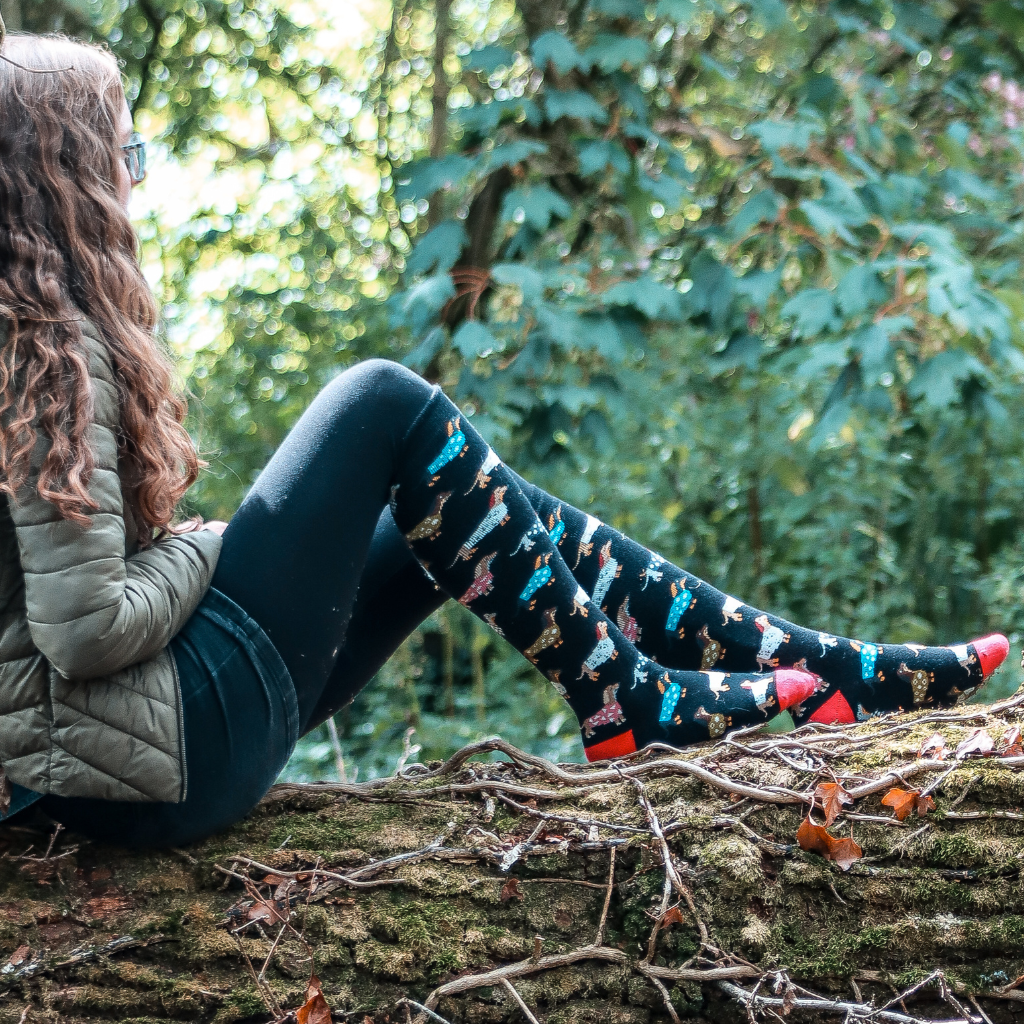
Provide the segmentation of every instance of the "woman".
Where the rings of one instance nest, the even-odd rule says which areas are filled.
[[[590,760],[628,753],[656,740],[681,745],[791,709],[802,719],[843,722],[870,710],[948,704],[977,686],[1005,657],[1008,642],[999,635],[954,648],[876,645],[803,629],[733,600],[591,517],[530,486],[505,466],[440,390],[398,365],[372,359],[341,374],[312,404],[256,482],[230,524],[174,525],[175,507],[200,470],[167,358],[153,340],[156,311],[138,264],[126,206],[144,168],[114,60],[101,49],[59,39],[14,35],[0,50],[0,591],[0,759],[21,803],[39,796],[48,815],[90,836],[136,845],[178,845],[205,836],[245,815],[273,783],[298,739],[351,699],[415,626],[449,596],[474,611],[542,670],[577,713]]]

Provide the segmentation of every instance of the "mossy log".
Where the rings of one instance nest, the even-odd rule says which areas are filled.
[[[554,766],[495,741],[476,745],[443,765],[408,766],[398,778],[360,785],[277,786],[248,820],[194,848],[140,854],[99,846],[61,832],[49,849],[45,822],[2,828],[0,920],[0,1022],[189,1021],[208,1022],[294,1020],[314,971],[336,1020],[360,1022],[607,1022],[795,1020],[962,1021],[997,1024],[1024,1016],[1024,898],[1024,759],[1012,745],[1000,756],[1002,737],[1024,721],[1024,695],[999,704],[876,719],[851,728],[808,727],[783,737],[736,731],[715,743],[685,750],[651,749],[615,764]],[[823,809],[809,806],[815,787],[839,781],[851,795],[829,833],[854,838],[864,855],[845,866],[799,847],[796,833],[809,812],[820,825]],[[881,798],[894,786],[934,798],[901,823]],[[993,739],[995,752],[957,759],[954,750],[978,728]],[[920,749],[938,731],[947,748],[944,760]]]

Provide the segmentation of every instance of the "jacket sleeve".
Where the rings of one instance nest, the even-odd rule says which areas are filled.
[[[87,529],[62,519],[54,506],[40,497],[34,485],[47,441],[39,437],[31,477],[11,505],[24,577],[28,626],[34,643],[57,671],[71,680],[84,680],[107,675],[157,655],[183,626],[209,588],[220,551],[221,538],[210,530],[175,536],[126,558],[123,500],[117,468],[118,397],[105,347],[87,333],[95,419],[88,430],[97,463],[88,488],[97,505]]]

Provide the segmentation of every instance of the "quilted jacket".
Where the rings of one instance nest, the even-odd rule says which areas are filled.
[[[91,514],[88,529],[63,520],[54,506],[39,496],[34,485],[48,442],[39,430],[30,478],[12,502],[0,494],[0,763],[10,780],[40,793],[128,801],[180,801],[185,795],[186,780],[180,688],[169,645],[208,590],[220,550],[220,537],[208,530],[175,536],[139,551],[132,517],[124,515],[118,459],[119,401],[110,356],[96,329],[89,323],[83,325],[95,411],[88,436],[95,454],[95,470],[88,489],[99,507]],[[0,343],[8,328],[0,320]]]

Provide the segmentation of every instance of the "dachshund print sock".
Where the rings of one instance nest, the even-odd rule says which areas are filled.
[[[542,671],[568,702],[580,721],[588,760],[624,755],[656,740],[678,745],[719,736],[729,727],[756,723],[810,696],[821,681],[811,674],[793,669],[738,673],[669,670],[642,655],[579,585],[516,480],[453,404],[438,390],[417,419],[403,442],[392,492],[392,513],[417,559],[442,590],[478,615]]]
[[[597,519],[527,484],[524,491],[582,587],[642,652],[663,665],[676,668],[744,672],[792,666],[821,676],[827,685],[792,711],[797,722],[851,722],[875,712],[953,704],[976,690],[1006,657],[1009,642],[999,633],[953,647],[867,643],[807,629],[743,604],[682,570]]]

